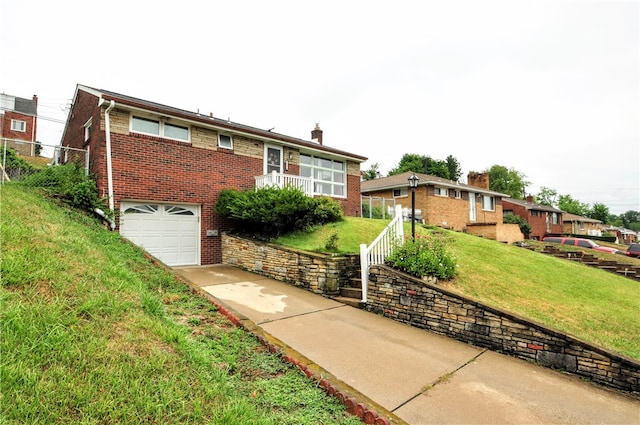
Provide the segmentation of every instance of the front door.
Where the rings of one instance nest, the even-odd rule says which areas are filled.
[[[265,174],[270,174],[275,171],[278,174],[282,173],[282,158],[283,154],[282,147],[275,146],[265,145]]]
[[[470,217],[470,221],[476,221],[477,216],[476,215],[476,194],[470,192],[469,195],[469,199]]]

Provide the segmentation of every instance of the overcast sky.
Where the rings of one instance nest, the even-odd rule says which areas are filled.
[[[638,1],[349,1],[139,1],[0,0],[0,41],[3,53],[0,68],[0,92],[24,98],[39,97],[39,140],[45,144],[58,144],[77,83],[203,113],[307,140],[316,122],[324,131],[324,145],[369,157],[362,170],[376,163],[385,176],[407,152],[443,160],[450,154],[460,162],[466,184],[466,173],[502,165],[525,174],[532,195],[545,186],[587,204],[604,203],[615,215],[630,210],[640,211],[640,9]]]

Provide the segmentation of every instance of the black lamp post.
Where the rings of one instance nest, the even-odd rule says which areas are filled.
[[[418,185],[419,179],[413,172],[412,174],[408,179],[409,183],[412,193],[411,219],[411,223],[412,241],[415,241],[415,193],[417,185]]]

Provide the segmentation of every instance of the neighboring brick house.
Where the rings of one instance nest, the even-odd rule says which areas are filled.
[[[415,208],[421,212],[415,216],[426,224],[448,228],[506,242],[512,242],[524,239],[517,225],[504,225],[502,219],[503,215],[502,210],[503,198],[508,195],[489,190],[488,177],[485,173],[469,173],[469,184],[464,184],[430,175],[415,173],[419,179],[415,194]],[[401,174],[364,181],[361,185],[362,195],[393,200],[404,208],[411,208],[412,195],[408,180],[412,173],[408,172]]]
[[[533,203],[533,196],[528,196],[526,200],[508,199],[503,200],[503,210],[505,214],[510,212],[522,218],[528,222],[531,227],[531,232],[528,237],[534,240],[540,240],[546,236],[563,234],[563,222],[562,218],[563,214],[561,210],[541,204]]]
[[[599,228],[601,232],[604,236],[615,236],[616,238],[615,243],[623,244],[627,244],[636,243],[639,239],[639,234],[633,230],[614,226],[610,225],[600,224]]]
[[[563,227],[563,233],[569,235],[579,235],[598,236],[602,236],[601,226],[602,222],[599,220],[568,213],[564,211],[562,215]]]
[[[0,138],[2,138],[2,147],[7,146],[15,149],[18,154],[28,156],[36,156],[37,129],[37,108],[38,98],[35,94],[31,100],[4,94],[0,94]],[[20,143],[21,141],[29,143]]]
[[[89,149],[90,171],[96,180],[100,196],[108,199],[110,209],[118,212],[118,227],[121,234],[144,248],[168,265],[212,264],[221,262],[221,232],[229,229],[229,223],[215,213],[215,204],[222,189],[251,189],[271,184],[297,184],[310,196],[327,195],[341,202],[346,215],[356,216],[360,214],[360,164],[368,158],[325,146],[319,126],[312,130],[312,142],[216,118],[159,104],[108,91],[78,85],[61,143],[64,148]],[[69,161],[73,158],[63,158],[61,162]]]

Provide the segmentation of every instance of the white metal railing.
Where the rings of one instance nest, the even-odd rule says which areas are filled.
[[[402,210],[401,205],[396,205],[394,217],[379,236],[368,246],[365,243],[360,245],[361,278],[362,284],[362,303],[367,302],[369,266],[376,264],[383,264],[386,258],[392,251],[395,247],[404,243],[404,232]]]
[[[312,178],[293,175],[284,174],[273,171],[272,173],[255,177],[256,185],[255,184],[256,189],[260,189],[271,186],[275,186],[281,188],[291,186],[298,188],[309,196],[314,196],[314,186]]]
[[[411,221],[411,209],[409,208],[402,208],[401,210],[401,214],[403,218],[404,221]],[[419,222],[421,222],[423,218],[421,209],[415,209],[415,220]],[[388,207],[388,214],[392,217],[396,216],[395,215],[394,210],[392,207]]]

